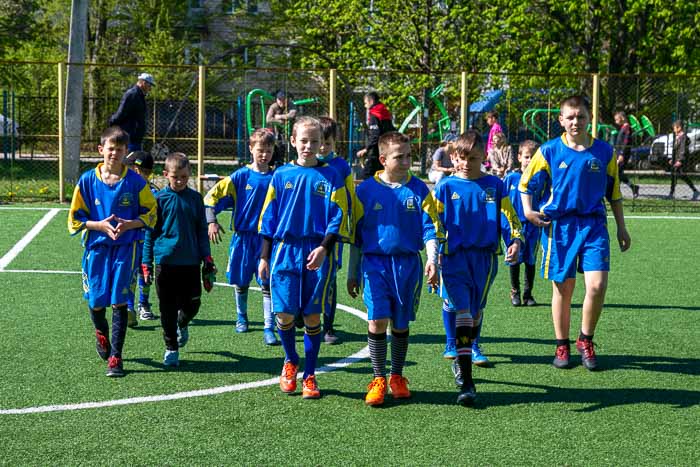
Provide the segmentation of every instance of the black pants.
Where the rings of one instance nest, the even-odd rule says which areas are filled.
[[[161,323],[163,330],[164,341],[168,350],[178,350],[177,337],[177,330],[178,326],[182,328],[187,326],[191,320],[195,317],[199,310],[201,302],[201,287],[199,265],[156,265],[155,274],[156,290],[159,298]]]
[[[697,191],[692,181],[689,176],[684,173],[682,167],[675,167],[671,166],[671,180],[670,195],[673,196],[674,194],[678,178],[686,182],[693,192]]]

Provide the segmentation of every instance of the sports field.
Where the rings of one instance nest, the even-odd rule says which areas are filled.
[[[344,293],[344,272],[339,276],[339,302],[348,306],[336,318],[342,345],[322,347],[320,362],[328,372],[317,377],[323,396],[319,401],[281,394],[276,381],[283,359],[282,348],[263,346],[261,296],[251,293],[252,333],[234,334],[232,289],[220,285],[203,298],[203,306],[190,331],[190,343],[180,352],[181,368],[164,371],[161,362],[164,348],[158,321],[146,322],[128,331],[124,353],[127,376],[118,380],[104,377],[105,363],[97,357],[79,274],[82,251],[79,239],[67,236],[65,207],[0,206],[0,464],[15,465],[416,465],[700,465],[700,305],[698,283],[700,216],[627,216],[633,247],[625,254],[613,251],[607,304],[595,337],[601,372],[590,373],[578,364],[568,371],[551,367],[554,349],[549,303],[552,287],[537,277],[535,292],[540,307],[511,308],[507,270],[502,266],[486,308],[482,347],[494,366],[474,369],[479,397],[475,408],[458,407],[452,375],[442,353],[444,343],[439,300],[425,292],[417,321],[412,325],[407,369],[413,399],[396,403],[390,398],[383,408],[364,407],[363,397],[371,376],[361,302]],[[576,290],[572,335],[577,334],[583,286]],[[223,269],[227,245],[214,246],[214,257]]]

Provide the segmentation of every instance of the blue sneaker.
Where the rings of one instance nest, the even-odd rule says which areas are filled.
[[[445,345],[445,349],[443,353],[443,358],[450,360],[455,360],[457,357],[456,343],[454,342],[450,342]]]
[[[275,346],[280,344],[280,343],[273,329],[264,329],[263,334],[263,339],[265,344],[269,346]]]
[[[481,353],[481,350],[478,344],[472,344],[472,363],[477,366],[484,367],[488,367],[490,363],[487,357]]]
[[[164,366],[169,367],[179,367],[179,352],[176,350],[166,350],[164,356],[163,362]]]
[[[235,327],[236,334],[237,333],[243,333],[248,332],[249,327],[248,323],[248,319],[247,315],[245,315],[239,314],[237,320]]]
[[[184,347],[187,343],[189,339],[189,334],[188,327],[186,327],[180,328],[178,325],[177,335],[178,333],[178,345],[180,348]]]

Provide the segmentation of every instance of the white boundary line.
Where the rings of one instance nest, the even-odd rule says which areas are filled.
[[[0,270],[0,273],[4,272],[7,273],[27,273],[48,274],[81,274],[81,271],[73,271],[51,270],[30,270],[8,269]]]
[[[4,270],[16,257],[46,226],[58,213],[59,209],[54,208],[49,210],[22,239],[13,246],[0,260],[0,271]]]
[[[279,383],[279,376],[268,379],[212,388],[174,393],[95,402],[88,402],[71,404],[49,405],[23,408],[19,409],[0,409],[0,415],[17,415],[90,409],[166,401],[209,396],[275,385]],[[369,348],[366,346],[359,351],[349,356],[318,369],[316,373],[321,374],[344,368],[352,364],[369,357]],[[365,312],[338,303],[337,308],[347,312],[366,321],[367,317]],[[217,282],[217,285],[229,287],[231,285]],[[256,287],[251,287],[252,290],[261,290]],[[299,380],[303,375],[298,375]],[[40,272],[50,272],[48,271],[36,271]]]

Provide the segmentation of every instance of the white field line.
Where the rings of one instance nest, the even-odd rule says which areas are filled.
[[[52,270],[29,270],[9,269],[0,270],[0,273],[4,272],[7,273],[26,273],[47,274],[81,274],[81,271],[74,271]]]
[[[49,405],[14,409],[0,409],[0,415],[16,415],[79,410],[101,408],[155,402],[167,401],[209,396],[275,385],[279,383],[279,377],[274,377],[269,379],[226,386],[168,394],[145,396],[97,402],[89,402],[70,404]],[[367,345],[356,353],[318,369],[317,374],[325,373],[344,368],[352,364],[369,357],[369,350]],[[338,308],[364,320],[368,319],[365,312],[338,303]],[[230,287],[230,284],[216,282],[220,286]],[[261,290],[256,287],[251,287],[252,290]],[[303,376],[299,373],[298,380]]]
[[[624,215],[625,219],[642,219],[665,220],[700,220],[700,216],[644,216],[628,215]],[[614,219],[614,216],[606,216],[610,219]]]
[[[59,209],[54,208],[49,210],[46,215],[39,220],[35,226],[0,259],[0,271],[4,270],[16,257],[46,226],[58,213]]]

